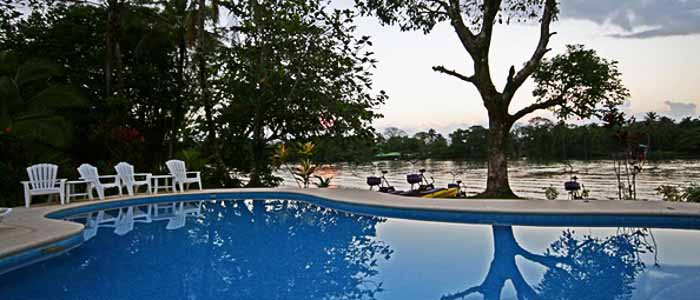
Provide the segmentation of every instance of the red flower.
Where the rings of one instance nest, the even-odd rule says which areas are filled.
[[[120,128],[115,128],[113,132],[114,132],[115,137],[126,143],[137,142],[144,142],[144,138],[137,129],[133,128],[129,128],[119,127]]]

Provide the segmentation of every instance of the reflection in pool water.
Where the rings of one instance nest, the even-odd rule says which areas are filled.
[[[453,294],[446,295],[441,299],[461,299],[473,294],[482,294],[484,299],[499,299],[507,281],[511,282],[519,299],[622,299],[630,296],[637,276],[646,267],[641,258],[641,254],[655,251],[655,247],[647,239],[650,235],[647,229],[626,229],[612,236],[600,238],[588,236],[578,239],[571,230],[565,230],[559,240],[552,243],[544,254],[530,252],[519,245],[510,226],[492,226],[494,246],[494,253],[487,273],[482,283]],[[530,285],[524,278],[516,264],[516,260],[518,256],[541,265],[547,269],[541,281],[535,285]],[[595,295],[582,294],[586,291],[595,291]]]
[[[159,216],[150,223],[138,223],[125,235],[112,234],[117,227],[98,227],[96,235],[80,247],[62,256],[0,276],[0,298],[7,299],[693,299],[695,286],[700,280],[700,260],[694,252],[700,244],[700,233],[695,231],[658,229],[533,227],[461,224],[390,219],[350,214],[295,201],[236,201],[203,202],[200,213],[186,214],[182,228],[168,226],[177,218],[178,205],[169,213],[161,208]],[[129,209],[122,209],[122,220],[128,220]],[[92,214],[82,222],[96,222],[96,215]],[[179,206],[195,209],[197,203]],[[145,212],[148,206],[131,211]],[[107,215],[121,215],[116,209]],[[157,210],[151,208],[152,218]]]

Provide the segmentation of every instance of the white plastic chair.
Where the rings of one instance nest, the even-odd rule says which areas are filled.
[[[91,194],[94,188],[97,192],[98,196],[100,200],[105,200],[105,189],[114,188],[118,189],[118,193],[121,197],[122,194],[119,177],[116,175],[108,175],[100,176],[96,167],[88,164],[81,164],[77,169],[82,179],[90,182],[88,188],[88,193]],[[103,183],[100,179],[108,179],[113,178],[113,182]]]
[[[173,212],[166,227],[167,230],[172,230],[181,228],[186,225],[186,217],[199,217],[202,215],[201,212],[203,201],[196,202],[185,202],[173,203]]]
[[[95,236],[97,232],[100,227],[112,227],[116,228],[118,220],[118,216],[114,217],[113,213],[109,213],[103,210],[96,212],[92,212],[87,215],[86,220],[85,228],[83,234],[84,240],[88,240]]]
[[[127,191],[130,196],[133,196],[135,191],[140,186],[147,186],[147,193],[151,194],[151,173],[134,173],[134,168],[131,164],[124,162],[120,162],[114,167],[120,180],[121,188],[126,187]],[[145,180],[136,180],[137,175],[139,177],[145,177]]]
[[[31,201],[31,197],[35,195],[40,195],[59,194],[61,204],[65,204],[65,185],[66,179],[57,179],[57,174],[58,166],[44,163],[45,164],[38,164],[28,167],[27,170],[29,181],[22,181],[24,188],[25,206],[30,208]]]
[[[184,161],[178,160],[170,160],[166,162],[166,166],[168,167],[169,171],[174,178],[173,183],[173,190],[175,190],[176,185],[180,187],[180,191],[184,193],[184,188],[186,185],[189,189],[189,184],[193,183],[197,183],[200,191],[201,189],[202,191],[201,176],[199,171],[193,172],[187,172],[186,167]],[[195,176],[188,176],[193,174]]]

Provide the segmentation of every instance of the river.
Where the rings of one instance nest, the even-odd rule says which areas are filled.
[[[485,188],[487,171],[485,162],[466,162],[435,160],[421,160],[419,161],[378,161],[359,165],[345,164],[323,165],[316,174],[333,177],[332,188],[352,188],[367,189],[366,176],[381,176],[381,170],[389,171],[386,176],[390,183],[398,189],[409,189],[405,174],[426,168],[426,176],[434,177],[436,187],[442,187],[456,179],[461,179],[467,186],[467,193],[474,195]],[[511,161],[509,167],[510,184],[514,192],[521,197],[540,199],[545,199],[544,188],[553,185],[560,193],[557,199],[567,199],[568,195],[564,190],[563,185],[570,177],[569,168],[563,163],[539,163],[524,161]],[[660,185],[687,185],[694,182],[700,183],[700,160],[675,160],[671,161],[651,161],[646,163],[637,178],[637,200],[661,200],[661,196],[654,190]],[[618,199],[617,184],[613,160],[601,160],[599,161],[570,161],[580,182],[590,191],[589,199],[604,200]],[[284,178],[283,186],[296,186],[289,174],[285,172],[277,173]]]

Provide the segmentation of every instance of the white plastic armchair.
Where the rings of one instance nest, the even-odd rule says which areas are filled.
[[[186,171],[186,167],[184,161],[178,160],[170,160],[166,162],[166,165],[174,179],[173,182],[173,189],[175,190],[178,185],[181,192],[184,192],[184,188],[186,185],[188,188],[191,183],[197,183],[200,191],[202,189],[201,176],[199,171],[195,171],[191,172]]]
[[[24,189],[25,205],[28,208],[31,204],[31,197],[35,195],[40,195],[59,194],[61,204],[65,204],[65,185],[66,179],[57,179],[57,174],[58,166],[51,164],[44,163],[30,166],[27,170],[29,181],[22,181]]]
[[[151,173],[134,173],[134,168],[131,164],[124,162],[120,162],[114,167],[117,173],[121,185],[120,190],[122,187],[126,187],[127,191],[130,196],[133,196],[135,191],[140,186],[147,186],[147,193],[151,194]],[[137,180],[136,177],[145,178],[142,180]]]
[[[98,196],[100,200],[105,200],[105,189],[114,188],[118,189],[118,194],[122,196],[122,192],[120,186],[120,181],[118,175],[111,175],[99,176],[97,168],[89,164],[81,164],[77,169],[82,179],[89,182],[88,189],[88,193],[91,194],[94,188],[97,192]],[[112,181],[110,182],[103,183],[101,179],[112,179]]]

